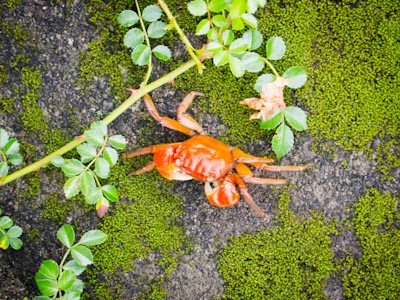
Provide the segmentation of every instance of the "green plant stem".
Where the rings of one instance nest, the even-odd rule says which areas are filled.
[[[184,44],[189,54],[196,63],[197,65],[198,71],[201,75],[203,72],[204,66],[198,57],[193,50],[194,50],[194,48],[182,30],[177,23],[175,18],[163,0],[158,0],[158,2],[160,6],[165,13],[170,22],[173,26],[177,32],[180,37],[181,40]]]
[[[264,61],[272,71],[276,77],[279,77],[280,76],[278,72],[276,70],[273,65],[268,59],[264,58],[263,59]]]
[[[166,75],[137,90],[117,108],[102,120],[102,122],[108,125],[123,113],[139,99],[146,94],[163,85],[170,82],[178,76],[196,65],[198,63],[193,59],[192,59]],[[86,141],[82,134],[81,135],[59,149],[40,160],[28,166],[0,179],[0,186],[4,185],[21,177],[37,170],[50,163],[53,158],[57,156],[61,156]]]

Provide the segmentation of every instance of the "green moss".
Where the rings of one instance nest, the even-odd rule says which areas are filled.
[[[34,242],[36,243],[40,241],[40,233],[39,229],[35,228],[36,229],[33,229],[27,232],[27,236]]]
[[[53,220],[59,222],[60,224],[64,222],[65,222],[66,216],[68,212],[72,210],[73,206],[72,202],[70,201],[65,201],[65,197],[63,195],[61,200],[60,195],[56,193],[51,193],[45,200],[45,205],[44,210],[40,213],[41,217]]]
[[[11,11],[15,9],[21,4],[21,0],[6,0],[8,1],[4,1],[3,5],[9,9]]]
[[[389,194],[380,194],[376,189],[372,189],[354,205],[355,217],[352,222],[362,250],[362,256],[359,258],[349,257],[346,262],[345,267],[345,272],[343,278],[344,294],[347,299],[394,299],[399,299],[400,293],[400,258],[399,254],[400,244],[400,235],[399,224],[400,216],[398,207],[399,199]]]
[[[324,299],[324,293],[322,289],[327,279],[334,270],[333,259],[333,254],[330,248],[331,240],[329,235],[335,232],[333,224],[326,224],[321,215],[316,214],[307,219],[295,215],[288,208],[289,196],[285,191],[280,197],[276,219],[276,226],[271,230],[267,229],[253,234],[232,238],[228,246],[224,248],[219,263],[219,270],[225,283],[225,292],[222,299]]]
[[[117,276],[115,272],[119,269],[125,272],[131,269],[135,260],[146,257],[151,253],[157,253],[155,263],[163,268],[165,275],[168,276],[176,267],[178,255],[183,253],[183,249],[187,241],[184,233],[184,229],[179,223],[179,216],[182,212],[181,201],[178,197],[172,195],[168,190],[174,182],[162,180],[156,171],[136,176],[127,177],[131,162],[125,162],[125,164],[117,166],[113,169],[113,173],[109,183],[117,185],[122,199],[129,199],[128,203],[124,202],[117,205],[104,217],[103,221],[98,227],[108,235],[108,240],[94,250],[94,255],[99,263],[96,267],[94,274],[99,272],[107,274],[106,276]],[[145,163],[143,159],[135,159],[135,163]],[[133,167],[139,168],[139,164]]]
[[[12,113],[13,111],[13,105],[15,101],[15,98],[0,98],[0,103],[1,109],[0,107],[0,112],[5,113]]]

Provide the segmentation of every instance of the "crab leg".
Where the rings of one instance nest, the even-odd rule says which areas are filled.
[[[253,177],[253,174],[251,170],[245,165],[241,163],[237,164],[235,168],[242,180],[247,183],[258,184],[263,184],[276,185],[285,184],[287,180],[283,179],[277,179],[265,178]]]
[[[300,166],[285,166],[267,165],[264,164],[259,167],[263,170],[275,172],[284,171],[302,171],[310,167],[311,165],[312,164],[308,164]]]
[[[187,94],[182,101],[179,106],[177,110],[177,118],[178,122],[187,127],[191,129],[192,129],[200,134],[204,135],[204,133],[203,129],[199,123],[191,117],[185,113],[192,103],[194,99],[195,96],[204,96],[204,94],[199,92],[192,91]]]
[[[186,126],[175,120],[168,117],[161,117],[158,112],[151,98],[147,93],[145,96],[144,94],[144,100],[147,108],[149,112],[157,122],[159,122],[162,126],[178,131],[187,135],[192,136],[196,134],[194,130]]]
[[[140,148],[132,152],[122,154],[122,157],[123,159],[130,158],[147,154],[155,153],[155,152],[163,150],[168,148],[172,146],[172,147],[177,146],[182,143],[178,142],[176,143],[162,144],[149,146],[147,147]]]
[[[154,161],[152,162],[151,162],[142,168],[138,170],[134,171],[132,171],[132,172],[128,174],[128,176],[135,175],[143,174],[144,173],[150,171],[155,167],[156,167],[156,165]]]
[[[233,154],[235,160],[240,163],[247,163],[255,167],[262,167],[266,163],[270,163],[274,162],[274,160],[270,158],[262,157],[257,157],[250,154],[246,153],[241,150],[237,148],[233,148],[232,152],[232,156]]]

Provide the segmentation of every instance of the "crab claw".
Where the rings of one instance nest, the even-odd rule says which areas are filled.
[[[240,196],[236,188],[236,185],[232,177],[226,176],[223,181],[217,182],[211,182],[213,183],[207,182],[205,184],[205,193],[207,198],[212,205],[219,207],[227,207],[235,205],[239,202]],[[211,184],[215,185],[213,188]]]

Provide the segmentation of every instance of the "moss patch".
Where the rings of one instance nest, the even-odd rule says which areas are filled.
[[[64,196],[60,196],[60,195],[56,193],[52,193],[46,198],[45,202],[45,206],[44,210],[40,213],[41,217],[53,220],[58,222],[61,224],[66,221],[65,220],[68,212],[72,210],[73,208],[73,203],[70,201],[66,201]]]
[[[333,264],[333,254],[330,248],[331,240],[329,235],[335,232],[333,225],[324,223],[321,215],[317,214],[307,219],[294,215],[288,208],[289,195],[285,192],[280,196],[279,207],[276,218],[276,226],[271,230],[264,230],[251,235],[244,235],[240,237],[233,238],[220,256],[219,270],[225,282],[225,292],[222,299],[324,299],[324,294],[322,288],[325,282],[335,268]]]
[[[347,259],[345,266],[345,273],[343,277],[344,294],[347,299],[399,299],[400,295],[400,258],[399,254],[400,244],[400,235],[399,224],[400,216],[398,207],[399,199],[389,194],[380,194],[376,189],[372,189],[354,205],[355,217],[352,222],[362,250],[362,255],[359,259],[351,256]]]

